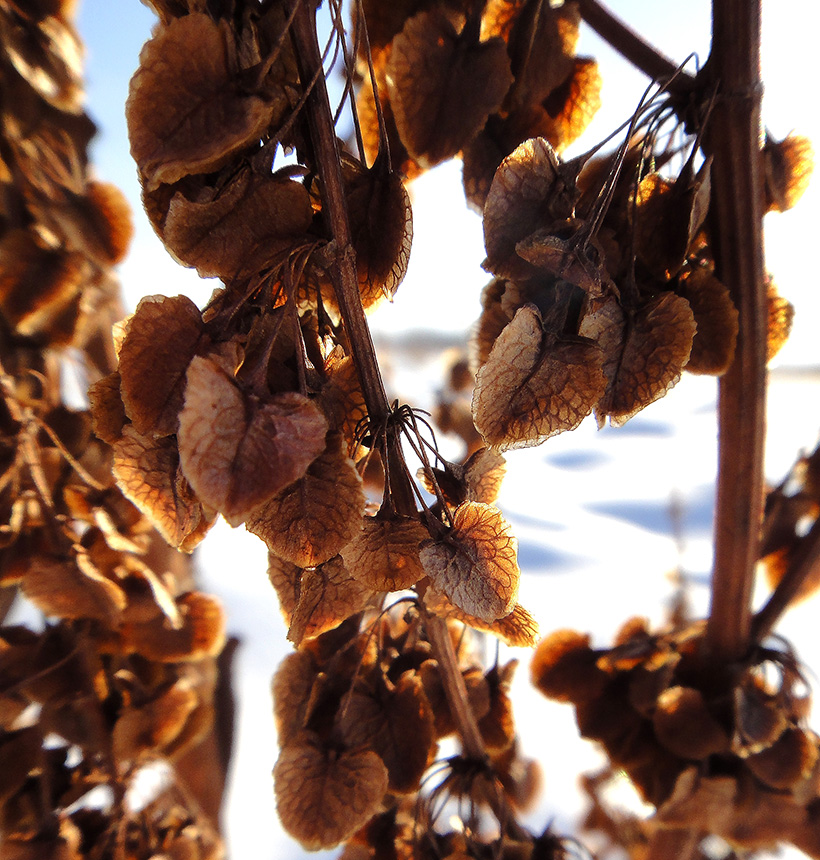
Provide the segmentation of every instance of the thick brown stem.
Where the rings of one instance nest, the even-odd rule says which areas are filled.
[[[374,426],[386,426],[390,411],[372,340],[360,298],[355,255],[352,243],[341,169],[341,160],[324,76],[320,75],[306,103],[315,157],[320,168],[323,210],[336,245],[337,265],[331,272],[341,314],[348,335],[355,364],[358,370],[369,417]],[[483,759],[486,753],[473,713],[468,704],[466,689],[444,621],[434,616],[425,616],[425,629],[442,672],[446,694],[466,752],[472,758]],[[309,0],[292,0],[298,5],[293,22],[293,35],[303,67],[302,72],[305,79],[312,79],[321,62],[315,27],[313,6]],[[417,510],[409,477],[398,449],[399,439],[394,427],[389,427],[386,446],[391,483],[390,488],[397,513],[415,517]]]
[[[759,68],[760,16],[759,0],[715,0],[713,7],[713,41],[708,70],[718,93],[704,147],[713,157],[711,222],[717,275],[729,289],[739,313],[739,333],[734,363],[720,381],[718,403],[719,440],[714,562],[707,641],[713,655],[726,663],[741,658],[750,646],[752,582],[758,551],[763,495],[763,456],[765,425],[767,307],[764,279],[762,232],[762,179],[760,167],[760,106],[762,91]]]
[[[660,81],[671,81],[668,88],[671,92],[691,90],[694,79],[689,75],[678,72],[678,66],[641,37],[596,0],[579,0],[578,6],[583,20],[593,28],[600,36],[626,59],[652,79]]]

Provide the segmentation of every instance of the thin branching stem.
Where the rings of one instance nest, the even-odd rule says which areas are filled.
[[[324,76],[320,76],[306,103],[315,158],[322,180],[323,210],[335,244],[337,265],[331,268],[331,275],[372,426],[383,426],[387,429],[385,470],[390,473],[389,488],[397,514],[415,516],[417,512],[411,481],[401,455],[400,428],[389,420],[391,410],[381,376],[373,343],[360,298],[357,273],[341,170],[341,160]],[[474,716],[468,701],[466,689],[444,620],[423,612],[425,628],[441,670],[444,688],[466,752],[472,757],[482,760],[487,754]],[[293,33],[304,76],[310,80],[321,65],[315,26],[315,11],[312,0],[290,0],[298,4],[293,21]]]
[[[801,587],[820,559],[820,519],[818,519],[807,534],[801,539],[792,557],[786,572],[767,602],[754,618],[752,624],[752,641],[759,644],[771,631],[776,623],[798,594]]]
[[[668,90],[673,93],[678,92],[685,93],[693,90],[694,78],[688,74],[680,72],[677,65],[645,40],[596,0],[579,0],[578,6],[582,17],[600,36],[630,62],[652,79],[660,81],[669,81]]]

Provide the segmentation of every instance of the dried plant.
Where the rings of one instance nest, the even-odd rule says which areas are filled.
[[[355,0],[349,20],[339,0],[328,0],[328,45],[318,45],[315,4],[307,0],[148,0],[159,22],[141,54],[125,109],[146,212],[169,253],[204,277],[222,281],[202,310],[186,297],[149,296],[108,335],[120,309],[111,270],[127,248],[129,215],[117,190],[89,178],[86,155],[93,125],[82,112],[69,2],[1,3],[0,393],[3,431],[1,607],[5,615],[18,593],[48,618],[40,630],[7,625],[0,630],[0,857],[222,857],[217,812],[230,743],[212,726],[230,705],[224,693],[226,639],[218,601],[196,590],[185,561],[220,514],[266,543],[270,575],[294,648],[272,680],[280,751],[273,791],[284,828],[307,849],[343,848],[344,858],[524,858],[585,856],[580,844],[546,824],[534,833],[518,821],[538,789],[538,764],[525,758],[509,693],[517,662],[484,666],[475,643],[485,633],[519,647],[538,643],[537,622],[518,601],[517,539],[494,503],[504,474],[503,450],[537,445],[593,415],[618,426],[672,389],[684,371],[720,376],[718,501],[708,619],[672,618],[667,628],[651,631],[639,618],[624,624],[611,648],[594,649],[585,633],[553,631],[536,647],[531,680],[546,696],[571,703],[584,736],[598,742],[656,812],[644,822],[607,810],[601,791],[608,773],[586,782],[593,803],[587,826],[635,858],[709,857],[704,835],[719,836],[739,854],[786,842],[820,858],[820,741],[807,725],[810,696],[798,656],[767,636],[791,602],[818,583],[818,452],[802,458],[786,486],[772,489],[763,507],[764,366],[788,336],[792,308],[766,279],[762,252],[762,213],[790,208],[812,170],[810,147],[801,137],[759,144],[759,10],[750,2],[715,3],[709,61],[695,74],[676,67],[591,0]],[[440,453],[425,412],[387,400],[364,312],[393,296],[405,277],[413,231],[406,181],[460,154],[467,202],[482,212],[490,276],[473,342],[475,373],[469,426],[443,402],[441,416],[462,429],[469,452],[462,463],[448,462]],[[569,161],[560,155],[581,134],[601,102],[595,59],[575,55],[583,19],[653,79],[642,102],[614,135],[621,143],[602,156],[604,143]],[[60,378],[67,347],[82,354],[89,385],[88,411],[72,411],[62,401]],[[767,606],[752,615],[749,591],[758,558],[763,558],[774,586]],[[137,776],[162,767],[163,787],[148,799],[136,797]],[[331,108],[325,79],[334,60],[344,81],[342,104]],[[452,375],[454,391],[473,383],[465,365]],[[457,753],[440,759],[439,740],[455,735]],[[343,113],[354,121],[350,142],[337,137]],[[95,788],[108,789],[103,803],[90,803]]]

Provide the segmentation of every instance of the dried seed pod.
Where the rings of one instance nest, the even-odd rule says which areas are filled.
[[[234,526],[245,520],[252,511],[304,475],[308,467],[324,451],[327,422],[317,407],[307,398],[295,392],[277,394],[265,399],[243,392],[229,368],[220,358],[196,356],[191,362],[187,373],[184,406],[179,417],[178,441],[182,471],[202,502],[219,511]]]
[[[338,626],[349,617],[361,611],[374,596],[373,591],[350,574],[341,558],[338,555],[315,567],[303,570],[300,580],[298,602],[293,611],[288,632],[288,639],[298,647],[304,639],[312,639]]]
[[[696,268],[677,281],[676,292],[688,302],[695,320],[696,330],[689,359],[685,368],[686,372],[719,376],[726,372],[734,357],[738,328],[738,312],[725,286],[707,268]]]
[[[601,344],[603,355],[603,371],[607,378],[606,390],[594,407],[600,426],[609,418],[612,424],[621,425],[640,410],[661,397],[677,383],[689,358],[696,327],[694,317],[686,299],[667,292],[655,297],[633,312],[619,324],[611,312],[616,300],[610,297],[586,315],[579,329],[580,334]]]
[[[534,305],[524,305],[497,338],[486,362],[478,372],[473,400],[473,413],[476,426],[488,444],[500,450],[537,445],[559,432],[574,429],[589,414],[604,392],[607,382],[602,368],[603,352],[594,342],[584,338],[563,337],[544,331],[539,310]]]
[[[813,169],[814,154],[810,140],[802,136],[790,134],[780,142],[767,135],[762,152],[763,158],[765,189],[765,211],[785,211],[796,205],[808,186]]]
[[[729,748],[729,736],[709,711],[700,691],[690,687],[675,686],[667,689],[657,698],[657,705],[653,718],[653,726],[658,740],[669,750],[684,759],[704,759],[713,754],[727,752]]]
[[[419,559],[419,544],[428,538],[427,531],[418,520],[407,517],[386,517],[364,517],[362,530],[340,551],[345,564],[352,576],[374,591],[396,591],[409,588],[426,574]]]
[[[769,747],[748,757],[746,763],[749,768],[760,781],[774,789],[787,790],[794,789],[802,781],[810,776],[818,760],[818,738],[814,733],[799,728],[790,728],[783,732],[777,740]]]
[[[419,550],[422,565],[436,587],[443,591],[453,603],[464,611],[487,622],[492,622],[509,614],[515,605],[520,575],[517,560],[517,542],[508,524],[497,509],[485,504],[466,501],[453,512],[451,529],[438,540],[424,542]]]
[[[227,22],[214,20],[204,13],[194,12],[162,26],[141,51],[139,67],[132,80],[126,109],[132,153],[150,191],[162,183],[170,184],[190,174],[213,172],[223,166],[239,151],[257,143],[273,118],[273,105],[260,94],[239,90],[235,77],[239,67],[233,32]]]
[[[598,655],[590,646],[590,637],[571,630],[564,629],[553,632],[539,643],[531,664],[531,682],[547,697],[562,702],[585,702],[601,696],[611,677],[597,666]]]
[[[168,436],[177,432],[179,414],[183,406],[187,370],[199,347],[203,334],[202,316],[197,306],[185,296],[170,297],[156,295],[143,298],[128,321],[126,333],[119,352],[120,391],[125,410],[139,435]]]
[[[503,161],[496,172],[484,208],[484,235],[488,269],[495,271],[514,255],[517,243],[542,228],[570,217],[578,197],[576,182],[579,165],[574,163],[563,164],[548,141],[542,138],[534,138],[523,143]]]
[[[338,553],[361,529],[365,503],[361,479],[354,465],[345,452],[340,434],[329,434],[325,451],[308,468],[303,476],[280,491],[248,517],[245,528],[265,541],[272,553],[301,567],[310,567],[323,563]]]
[[[435,753],[434,717],[420,678],[414,672],[405,672],[394,686],[385,680],[374,693],[354,691],[340,713],[339,728],[345,743],[351,747],[366,747],[377,753],[388,769],[388,791],[407,794],[418,790],[420,780]]]
[[[791,303],[779,294],[773,281],[769,279],[767,286],[768,316],[767,355],[767,361],[771,361],[786,342],[791,331],[794,315],[794,308]]]
[[[124,495],[146,514],[168,543],[190,553],[201,540],[215,520],[216,514],[204,509],[181,470],[179,454],[175,438],[169,437],[154,439],[138,434],[132,426],[125,426],[121,438],[114,443],[114,459],[112,471]]]
[[[388,783],[387,769],[378,755],[369,749],[337,750],[326,747],[315,733],[304,731],[295,736],[281,751],[274,770],[274,782],[277,810],[283,826],[306,850],[330,849],[348,838],[378,811]]]
[[[512,81],[506,47],[500,38],[480,43],[476,29],[468,24],[458,33],[450,16],[438,6],[411,17],[393,40],[386,71],[388,90],[398,131],[410,155],[424,167],[430,167],[457,154],[482,128],[488,116],[498,110]]]

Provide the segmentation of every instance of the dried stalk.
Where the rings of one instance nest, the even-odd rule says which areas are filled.
[[[370,420],[374,426],[387,426],[391,412],[378,365],[374,347],[360,298],[356,268],[356,257],[352,244],[341,170],[341,161],[324,76],[320,74],[306,104],[316,159],[322,178],[323,207],[336,245],[337,266],[330,270],[338,302],[359,376]],[[424,619],[425,629],[440,667],[446,695],[466,753],[472,758],[483,759],[486,753],[474,715],[468,703],[466,690],[444,620],[426,614]],[[294,0],[298,6],[293,22],[293,34],[305,78],[312,78],[321,61],[313,16],[312,0]],[[398,433],[390,426],[386,442],[391,480],[390,490],[397,513],[413,517],[417,513],[412,487],[398,451]]]
[[[719,440],[714,565],[706,643],[715,657],[725,664],[742,658],[751,644],[751,593],[758,552],[763,498],[763,455],[765,432],[767,311],[762,244],[762,179],[760,161],[760,108],[762,93],[759,64],[760,38],[760,9],[758,0],[719,0],[713,4],[713,45],[707,69],[719,92],[703,149],[713,156],[711,221],[717,275],[729,289],[739,313],[739,333],[734,362],[720,381],[718,401]]]
[[[667,89],[671,92],[690,92],[694,83],[694,77],[680,72],[677,65],[640,36],[596,0],[579,0],[578,5],[583,20],[593,28],[601,37],[633,65],[654,80],[669,81]]]

